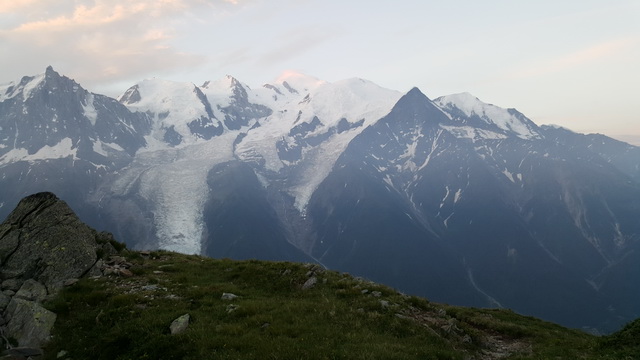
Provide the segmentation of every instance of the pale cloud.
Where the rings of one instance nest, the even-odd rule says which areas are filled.
[[[513,79],[524,78],[530,78],[565,71],[574,67],[595,62],[600,60],[612,58],[621,56],[640,44],[640,38],[636,37],[623,37],[596,44],[572,53],[545,61],[529,65],[511,72],[508,77]]]
[[[318,27],[316,28],[308,27],[306,28],[298,28],[281,35],[277,46],[264,53],[259,59],[258,63],[269,65],[281,63],[294,58],[310,50],[319,46],[323,43],[338,36],[338,31],[334,29],[333,31]]]
[[[7,13],[19,10],[23,10],[23,9],[31,6],[36,4],[40,5],[44,2],[41,0],[12,0],[10,1],[6,1],[0,2],[0,13]],[[54,3],[54,1],[49,1],[50,4]]]
[[[245,63],[253,59],[254,55],[249,47],[241,47],[217,54],[214,58],[216,64],[221,67],[231,67],[231,66]]]
[[[176,24],[185,16],[196,14],[209,14],[237,6],[238,0],[81,0],[76,1],[26,0],[13,0],[0,3],[0,13],[12,18],[12,25],[0,24],[0,66],[21,75],[33,74],[36,67],[41,72],[48,64],[66,74],[72,75],[89,88],[94,84],[119,81],[127,78],[160,75],[174,69],[198,66],[206,61],[206,56],[181,51],[178,47],[182,34],[178,33]],[[13,79],[0,79],[1,83]]]
[[[67,13],[54,17],[39,20],[25,19],[25,22],[13,29],[8,30],[13,33],[18,33],[34,31],[62,31],[71,30],[79,28],[90,29],[94,29],[106,24],[118,22],[127,22],[135,19],[142,22],[168,15],[185,9],[189,7],[187,3],[179,0],[147,1],[96,0],[89,5],[80,4],[71,9],[71,13]],[[52,6],[51,13],[61,8]],[[34,0],[29,0],[28,5],[34,3]]]

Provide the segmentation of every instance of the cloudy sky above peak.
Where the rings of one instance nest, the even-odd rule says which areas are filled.
[[[370,80],[384,87],[406,91],[417,85],[430,98],[457,92],[470,92],[482,100],[499,106],[516,108],[539,124],[553,123],[581,132],[598,132],[610,135],[640,135],[640,116],[637,107],[637,87],[640,77],[640,0],[618,0],[513,1],[507,0],[396,1],[358,0],[336,1],[320,0],[14,0],[0,2],[0,84],[18,80],[23,76],[42,73],[48,65],[92,91],[117,96],[142,79],[154,77],[199,84],[229,74],[254,87],[275,80],[282,72],[294,70],[329,81],[358,77]]]

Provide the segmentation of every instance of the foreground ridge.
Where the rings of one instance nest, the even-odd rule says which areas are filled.
[[[422,298],[405,295],[385,286],[343,273],[328,271],[317,265],[283,262],[218,260],[164,251],[124,253],[134,275],[130,277],[110,276],[82,279],[46,305],[58,315],[52,342],[45,349],[50,355],[66,351],[69,357],[106,359],[131,358],[195,359],[218,358],[248,359],[265,357],[322,359],[329,358],[361,359],[420,358],[486,359],[575,357],[582,358],[615,358],[629,349],[601,347],[598,337],[505,310],[464,308],[429,302]],[[179,333],[173,333],[174,321],[186,317],[189,321]]]

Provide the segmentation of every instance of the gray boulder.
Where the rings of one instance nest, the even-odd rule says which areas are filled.
[[[307,290],[313,288],[316,284],[318,280],[315,276],[313,276],[311,277],[305,281],[305,282],[302,286],[302,290]]]
[[[21,281],[17,279],[7,279],[2,282],[1,286],[2,290],[9,290],[14,291],[14,292],[19,290],[21,286]]]
[[[221,300],[233,300],[239,298],[239,296],[232,293],[223,293],[221,297]]]
[[[27,279],[22,285],[21,287],[13,297],[31,301],[41,302],[45,299],[47,295],[47,291],[45,286],[33,279]]]
[[[7,307],[11,299],[11,297],[3,293],[0,293],[0,313]]]
[[[21,347],[38,349],[48,340],[56,318],[54,313],[42,307],[41,302],[56,295],[63,286],[70,286],[83,276],[102,275],[97,257],[112,256],[118,253],[112,245],[113,237],[107,233],[99,233],[83,223],[79,219],[64,201],[57,198],[54,194],[45,192],[32,195],[22,199],[14,210],[0,226],[0,306],[0,310],[4,310],[0,323],[0,332],[7,338],[14,338]]]
[[[66,203],[51,193],[39,193],[24,198],[0,226],[0,276],[4,279],[33,279],[45,286],[49,293],[54,293],[62,287],[65,280],[82,277],[96,262],[98,244],[96,240],[98,233],[83,223],[79,219]]]
[[[54,323],[56,319],[56,314],[44,308],[39,304],[35,302],[17,298],[14,297],[9,304],[6,311],[6,317],[10,319],[7,324],[6,333],[17,341],[19,346],[24,347],[33,347],[37,348],[49,340]]]
[[[188,314],[184,314],[173,321],[170,326],[170,331],[171,335],[176,335],[181,333],[185,331],[188,327],[190,320],[190,315]]]

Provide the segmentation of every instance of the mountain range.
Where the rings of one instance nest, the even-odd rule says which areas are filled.
[[[0,86],[0,218],[4,218],[25,195],[42,191],[54,192],[76,210],[82,220],[100,230],[107,230],[134,249],[164,249],[219,258],[281,260],[312,262],[389,285],[406,292],[457,305],[506,308],[573,327],[609,333],[640,314],[640,148],[597,134],[584,135],[559,127],[539,126],[518,111],[488,104],[467,93],[430,99],[415,87],[406,94],[382,88],[361,78],[331,83],[289,72],[273,83],[254,89],[230,76],[200,85],[151,79],[135,84],[116,99],[93,93],[49,67],[44,73]]]

